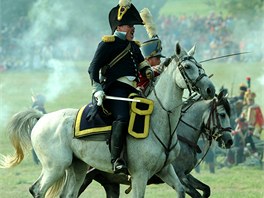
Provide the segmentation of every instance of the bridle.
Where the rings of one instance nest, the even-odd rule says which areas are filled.
[[[152,126],[150,124],[150,128],[152,129],[154,135],[165,150],[166,159],[165,159],[163,167],[165,167],[168,159],[169,157],[169,153],[175,148],[178,143],[178,137],[177,140],[172,146],[172,139],[175,134],[176,134],[176,130],[178,126],[179,122],[179,120],[175,128],[172,131],[171,124],[171,120],[170,116],[173,111],[173,110],[182,105],[182,103],[171,110],[167,110],[161,102],[161,101],[156,92],[155,86],[154,85],[153,90],[154,94],[158,102],[162,109],[166,112],[168,121],[169,123],[170,137],[166,147],[166,144],[163,142],[162,141],[154,130]]]
[[[183,114],[185,114],[192,105],[199,100],[194,101],[181,112],[182,114],[179,121],[183,123],[187,126],[191,128],[196,131],[201,131],[199,136],[202,134],[204,134],[206,138],[209,142],[209,144],[206,150],[206,151],[200,160],[196,165],[197,166],[199,165],[206,155],[209,150],[209,149],[212,144],[212,140],[216,140],[222,136],[224,131],[228,131],[231,132],[232,128],[230,127],[222,127],[221,122],[220,124],[219,114],[217,110],[217,106],[219,106],[221,102],[221,100],[217,101],[217,100],[218,99],[214,98],[211,103],[210,113],[205,125],[202,130],[197,128],[186,122],[182,119]],[[193,142],[182,136],[178,135],[178,139],[183,142],[194,148],[196,152],[201,153],[201,150],[197,144]]]
[[[205,73],[204,69],[203,69],[201,64],[196,61],[192,56],[185,56],[179,59],[181,60],[178,63],[178,68],[187,86],[187,88],[189,92],[189,97],[192,93],[192,91],[197,92],[199,91],[199,87],[197,87],[197,84],[202,78],[208,76]],[[186,66],[182,63],[188,60],[189,61],[190,61],[195,64],[195,65],[198,69],[199,75],[194,81],[190,78],[185,69]],[[177,56],[172,56],[175,57]]]
[[[219,106],[221,101],[222,100],[217,101],[215,97],[212,102],[209,116],[204,128],[205,132],[204,134],[207,135],[207,138],[209,141],[213,139],[216,140],[224,134],[221,134],[225,131],[227,131],[231,132],[232,128],[231,127],[227,127],[223,128],[220,122],[218,110],[217,112],[217,106]]]
[[[177,65],[181,74],[182,75],[185,82],[189,91],[189,97],[192,98],[192,91],[195,92],[199,90],[199,89],[196,84],[204,77],[207,76],[204,71],[204,70],[200,64],[191,56],[186,56],[182,58],[182,59]],[[172,131],[171,124],[170,114],[177,108],[183,104],[183,103],[177,106],[170,110],[167,110],[162,103],[156,92],[155,86],[152,85],[154,94],[159,104],[162,108],[167,114],[169,124],[170,136],[167,146],[162,141],[154,130],[152,126],[149,127],[152,129],[153,133],[162,146],[164,147],[165,151],[166,158],[164,163],[164,167],[166,165],[169,155],[170,151],[174,149],[178,143],[178,137],[176,142],[172,145],[172,139],[175,134],[176,134],[176,130],[180,122],[180,119],[176,125],[176,126]],[[199,76],[193,81],[192,80],[188,75],[185,70],[185,66],[182,63],[187,60],[188,60],[194,63],[197,67],[199,72]],[[173,58],[177,57],[175,55],[171,57]]]

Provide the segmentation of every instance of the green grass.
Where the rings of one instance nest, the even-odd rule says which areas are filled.
[[[46,89],[46,85],[52,75],[54,75],[54,71],[43,71],[9,71],[0,73],[0,116],[1,120],[0,131],[0,154],[11,154],[13,151],[5,131],[5,124],[12,114],[31,106],[31,88],[36,92],[41,92],[47,95],[51,94],[44,91],[53,89]],[[212,198],[221,198],[225,197],[230,198],[264,198],[263,184],[264,180],[264,171],[251,167],[237,167],[217,169],[215,174],[210,174],[207,167],[202,166],[201,174],[194,173],[198,178],[209,185],[212,191]],[[257,102],[264,108],[263,91],[262,86],[258,80],[264,73],[260,63],[241,64],[235,63],[229,64],[225,63],[209,62],[203,65],[208,74],[214,73],[214,77],[212,79],[218,90],[223,85],[230,89],[233,85],[233,95],[238,93],[238,86],[241,82],[245,82],[246,76],[251,76],[252,80],[252,90],[257,92]],[[91,89],[90,82],[87,71],[87,63],[73,69],[66,67],[59,72],[63,74],[59,79],[59,83],[66,85],[69,80],[71,80],[70,86],[68,86],[60,92],[59,96],[53,99],[47,101],[46,108],[49,112],[68,107],[79,108],[91,100]],[[31,184],[36,180],[40,173],[42,167],[34,165],[30,152],[20,165],[11,169],[0,169],[0,195],[4,198],[27,198],[31,197],[28,190]],[[146,198],[158,197],[163,198],[175,197],[175,193],[171,188],[165,185],[152,185],[147,187]],[[81,197],[87,197],[100,198],[105,197],[103,188],[94,181]],[[122,186],[121,197],[126,197],[124,191],[128,186]],[[52,85],[56,86],[57,82],[55,80]]]

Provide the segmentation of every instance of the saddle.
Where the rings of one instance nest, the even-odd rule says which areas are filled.
[[[95,104],[90,103],[80,108],[76,116],[74,127],[74,138],[81,138],[87,140],[100,141],[104,141],[109,139],[111,133],[113,118],[110,113],[106,113],[105,109],[101,107],[98,108]],[[128,134],[136,138],[145,138],[148,136],[150,120],[150,116],[153,111],[154,105],[153,101],[145,98],[140,97],[135,94],[131,94],[130,98],[133,98],[141,102],[131,102],[130,107],[130,119],[128,129]]]

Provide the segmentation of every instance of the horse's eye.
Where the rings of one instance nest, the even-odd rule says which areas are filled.
[[[190,67],[187,63],[184,67],[186,69],[190,69]]]
[[[226,117],[225,113],[220,113],[218,114],[221,118],[225,118]]]

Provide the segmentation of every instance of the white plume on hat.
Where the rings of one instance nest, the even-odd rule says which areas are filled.
[[[140,15],[143,21],[144,25],[145,28],[148,34],[149,38],[152,38],[157,37],[156,28],[155,24],[154,24],[152,15],[149,9],[147,8],[145,8],[140,11]]]
[[[124,7],[129,6],[129,8],[131,4],[131,0],[119,0],[119,5],[120,7]]]

